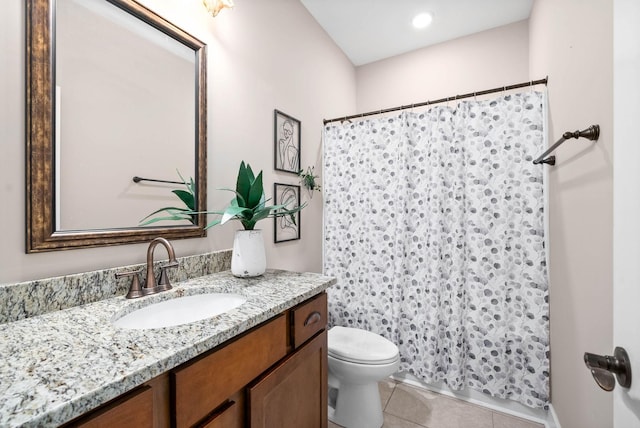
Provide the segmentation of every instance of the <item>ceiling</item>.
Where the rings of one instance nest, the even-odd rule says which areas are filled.
[[[362,65],[438,43],[523,20],[528,19],[534,0],[300,0],[317,21],[356,66]],[[411,23],[414,15],[428,11],[434,18],[429,28],[415,29]]]

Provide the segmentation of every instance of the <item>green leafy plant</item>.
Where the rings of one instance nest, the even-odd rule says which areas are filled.
[[[305,171],[301,169],[298,174],[301,178],[301,183],[304,187],[308,189],[309,193],[312,197],[314,190],[321,191],[321,187],[316,180],[320,177],[315,175],[314,174],[314,167],[308,167],[306,172],[302,172]]]
[[[182,189],[171,190],[184,204],[186,208],[180,207],[165,207],[158,209],[141,220],[139,224],[142,226],[162,221],[168,220],[172,221],[187,220],[193,224],[197,224],[197,219],[195,191],[195,184],[193,178],[190,177],[188,182],[183,178],[179,171],[177,171],[180,178],[185,186],[186,190]],[[159,214],[164,213],[168,215],[153,217]]]
[[[263,186],[262,171],[256,176],[254,174],[249,164],[245,164],[242,160],[238,172],[235,190],[231,189],[221,189],[233,192],[235,196],[223,211],[208,211],[205,213],[220,215],[221,217],[207,224],[206,229],[219,224],[223,224],[231,220],[237,220],[241,222],[245,230],[253,230],[257,222],[266,218],[289,216],[295,225],[295,214],[305,207],[306,203],[296,207],[288,208],[287,204],[265,205],[269,201],[265,197]]]

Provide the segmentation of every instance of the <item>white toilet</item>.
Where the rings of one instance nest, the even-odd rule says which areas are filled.
[[[360,329],[335,326],[328,331],[329,400],[329,421],[347,428],[380,428],[383,423],[383,417],[378,386],[378,381],[396,372],[399,366],[399,352],[397,346],[385,338],[377,334]]]

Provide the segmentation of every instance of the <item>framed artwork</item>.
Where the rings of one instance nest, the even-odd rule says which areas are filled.
[[[278,110],[274,110],[274,166],[275,170],[293,173],[297,175],[300,170],[301,128],[301,122],[298,120]]]
[[[290,216],[274,217],[274,242],[276,243],[300,239],[300,231],[301,211],[297,211],[294,215],[295,223]],[[300,186],[296,185],[283,184],[279,183],[274,183],[274,204],[284,204],[291,209],[300,206]]]

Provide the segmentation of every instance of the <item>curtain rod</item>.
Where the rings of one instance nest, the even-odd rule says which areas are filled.
[[[419,107],[467,98],[494,93],[499,92],[542,84],[547,85],[548,77],[543,78],[545,79],[534,80],[526,82],[479,91],[450,97],[442,98],[437,100],[405,105],[358,114],[330,119],[324,119],[323,121],[325,125],[332,122],[349,120],[351,119],[397,111],[415,107]]]

